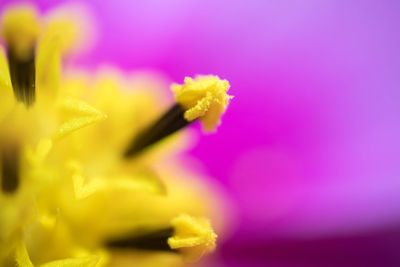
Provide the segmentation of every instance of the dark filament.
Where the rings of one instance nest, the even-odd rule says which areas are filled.
[[[128,158],[133,156],[144,150],[146,148],[166,137],[187,126],[191,123],[184,118],[184,114],[185,110],[180,104],[175,104],[160,118],[152,125],[148,128],[141,132],[133,141],[125,152],[124,157]]]
[[[32,49],[31,53],[26,58],[22,58],[18,57],[13,49],[9,47],[7,54],[12,85],[15,97],[18,101],[23,102],[27,107],[33,104],[35,100],[35,61],[34,50]]]
[[[134,237],[127,237],[113,240],[106,242],[107,247],[117,249],[133,249],[153,251],[161,251],[176,252],[170,248],[167,242],[168,238],[174,234],[174,230],[175,229],[171,228],[164,229],[142,235]]]
[[[19,155],[19,151],[16,145],[11,147],[1,149],[1,187],[3,192],[8,193],[12,193],[16,191],[18,187],[19,183],[19,162],[20,160]]]

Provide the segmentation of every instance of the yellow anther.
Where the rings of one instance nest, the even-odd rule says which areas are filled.
[[[193,79],[189,77],[185,77],[183,85],[176,84],[172,85],[172,91],[174,92],[176,101],[183,106],[187,110],[184,114],[186,120],[191,121],[196,119],[200,119],[202,123],[204,131],[209,132],[215,131],[215,130],[220,123],[221,118],[227,107],[232,96],[228,95],[227,92],[230,86],[229,82],[226,80],[222,80],[216,76],[209,75],[205,76],[198,76]]]
[[[188,215],[180,215],[172,220],[171,223],[175,230],[175,234],[167,240],[169,245],[172,249],[179,249],[183,254],[186,259],[190,261],[196,260],[205,254],[211,252],[215,249],[217,236],[213,230],[208,220],[204,218],[195,218]]]
[[[38,16],[38,11],[33,7],[29,5],[20,5],[8,8],[4,14],[3,12],[0,29],[2,37],[13,50],[20,59],[25,59],[30,56],[31,52],[35,45],[38,36],[40,32],[40,24]]]

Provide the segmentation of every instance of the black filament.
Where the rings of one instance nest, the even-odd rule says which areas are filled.
[[[107,241],[106,244],[107,247],[117,249],[132,249],[152,251],[159,251],[176,252],[170,248],[167,241],[174,233],[174,228],[167,228],[163,229],[137,236],[131,237],[125,237],[117,239]]]
[[[139,134],[128,147],[124,154],[124,157],[128,158],[136,155],[155,143],[168,136],[189,125],[191,122],[186,120],[184,117],[185,109],[179,104],[175,104],[162,116],[153,124],[140,133]]]
[[[1,163],[1,188],[4,193],[14,193],[17,189],[19,185],[20,175],[19,164],[20,160],[18,148],[15,146],[2,149],[0,157]]]
[[[15,51],[11,48],[9,48],[7,54],[9,66],[11,81],[15,97],[16,97],[17,101],[24,103],[28,107],[32,105],[35,101],[36,79],[35,56],[34,49],[30,52],[28,56],[22,58],[16,55]]]

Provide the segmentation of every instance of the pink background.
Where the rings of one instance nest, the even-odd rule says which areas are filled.
[[[112,62],[126,69],[147,68],[161,70],[178,83],[187,75],[215,73],[229,80],[232,85],[231,93],[235,96],[217,135],[203,136],[192,153],[206,164],[207,172],[223,184],[238,211],[239,225],[234,235],[221,249],[221,258],[226,266],[400,266],[400,254],[398,250],[400,242],[400,49],[400,1],[314,0],[237,1],[231,0],[161,0],[135,1],[123,0],[119,1],[86,1],[98,20],[98,42],[94,49],[80,59],[80,64],[92,67],[101,62]],[[44,9],[65,1],[42,1],[37,3]]]

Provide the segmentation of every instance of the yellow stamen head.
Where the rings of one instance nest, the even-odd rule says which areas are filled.
[[[19,58],[23,59],[29,56],[36,42],[38,36],[40,32],[40,23],[38,18],[38,14],[37,10],[33,7],[28,5],[22,5],[9,8],[6,11],[2,16],[2,19],[0,29],[2,38],[6,41],[8,45],[12,47],[16,54]]]
[[[168,243],[171,249],[178,249],[182,252],[186,259],[191,261],[196,260],[205,254],[211,252],[215,249],[217,236],[213,230],[208,220],[204,218],[195,218],[188,215],[180,215],[172,220],[171,223],[175,230],[175,234],[170,238],[168,239]]]
[[[172,91],[174,92],[176,101],[183,106],[186,110],[184,114],[185,120],[192,121],[196,119],[200,119],[202,123],[204,131],[209,132],[215,131],[215,130],[220,123],[221,117],[227,108],[227,107],[232,96],[228,95],[227,92],[231,86],[227,80],[222,80],[216,76],[209,75],[205,76],[198,76],[193,79],[189,77],[185,77],[183,86],[176,84],[172,85]]]

